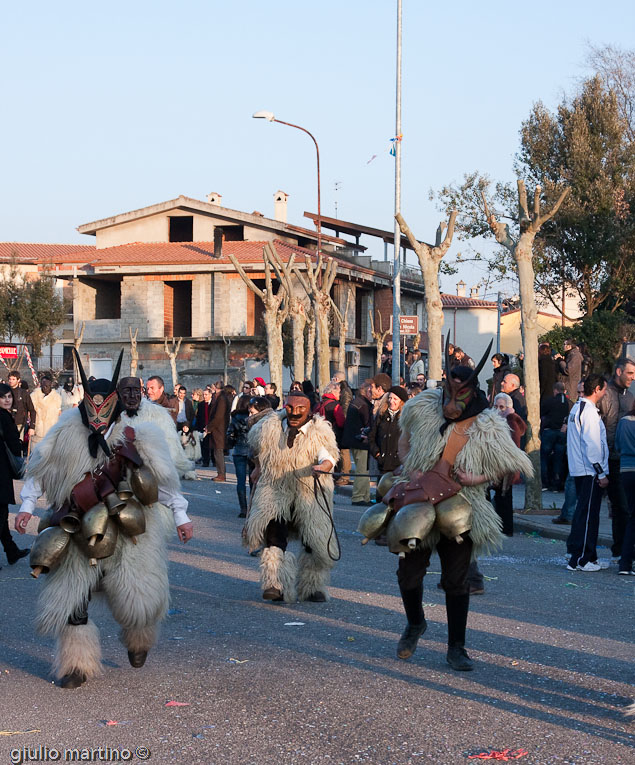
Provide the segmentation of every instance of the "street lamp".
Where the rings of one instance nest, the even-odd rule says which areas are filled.
[[[275,118],[273,112],[262,110],[254,113],[252,117],[256,119],[264,119],[270,122],[274,122],[292,127],[300,130],[307,134],[312,140],[316,148],[317,166],[317,221],[316,225],[317,229],[317,253],[320,254],[321,250],[321,204],[320,181],[320,165],[319,148],[316,140],[310,131],[298,125],[280,120]]]

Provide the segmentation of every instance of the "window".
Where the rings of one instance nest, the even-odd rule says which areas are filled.
[[[166,337],[190,337],[192,333],[192,284],[191,280],[164,282],[164,333]]]
[[[171,216],[169,219],[169,242],[193,242],[193,216]]]

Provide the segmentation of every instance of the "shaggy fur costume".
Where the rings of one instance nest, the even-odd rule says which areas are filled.
[[[475,474],[485,474],[493,484],[499,483],[504,476],[520,471],[527,476],[533,475],[532,465],[527,455],[514,445],[507,422],[494,410],[488,409],[481,413],[467,431],[469,440],[459,453],[454,467]],[[423,472],[430,470],[440,459],[450,434],[456,428],[461,433],[464,425],[460,422],[450,425],[442,436],[438,430],[445,421],[443,416],[441,390],[427,390],[406,402],[400,416],[401,431],[409,436],[410,447],[399,482],[404,481],[416,470]],[[474,544],[473,557],[497,547],[502,543],[501,520],[486,497],[483,485],[464,487],[460,493],[471,505],[473,514],[470,535]],[[423,543],[433,547],[439,539],[439,531],[433,530]]]
[[[130,418],[124,410],[121,415],[121,421],[135,429],[140,422],[149,422],[155,424],[162,432],[168,445],[172,459],[180,477],[189,480],[196,480],[197,476],[192,462],[187,456],[181,443],[180,435],[175,428],[174,421],[166,408],[158,405],[144,398],[141,402],[137,415]]]
[[[319,479],[324,496],[319,491],[316,499],[312,467],[317,464],[318,451],[324,447],[336,461],[340,456],[332,426],[322,417],[315,415],[309,422],[306,434],[297,437],[291,450],[287,446],[287,436],[283,428],[286,412],[261,418],[251,429],[248,436],[249,444],[258,458],[261,472],[251,500],[251,508],[247,522],[248,545],[253,548],[261,547],[265,542],[265,534],[268,524],[273,520],[285,521],[289,526],[290,538],[300,539],[305,546],[311,548],[311,553],[302,552],[296,565],[295,556],[276,548],[265,548],[261,560],[261,582],[263,589],[273,586],[281,589],[287,602],[295,602],[297,580],[297,598],[303,600],[316,591],[326,592],[330,571],[339,552],[331,524],[334,485],[332,475],[326,474]],[[329,514],[323,506],[326,498]]]
[[[172,512],[161,503],[145,508],[146,531],[137,537],[137,544],[120,531],[114,554],[91,567],[88,559],[75,543],[71,543],[59,566],[46,576],[45,584],[38,601],[37,627],[39,632],[57,636],[57,650],[53,668],[58,678],[77,670],[90,678],[98,672],[100,660],[98,635],[94,624],[74,626],[68,624],[68,617],[84,608],[90,593],[98,588],[104,592],[114,617],[122,628],[122,640],[130,651],[150,650],[156,636],[157,626],[167,612],[169,594],[167,568],[166,536],[173,524]],[[100,449],[95,459],[88,452],[87,431],[81,420],[79,409],[68,409],[36,449],[28,466],[26,477],[36,480],[52,505],[58,507],[69,498],[71,490],[86,475],[108,459]],[[180,481],[162,432],[151,422],[136,421],[135,425],[135,447],[161,487],[179,492]],[[119,420],[108,439],[110,447],[122,442],[125,423]]]

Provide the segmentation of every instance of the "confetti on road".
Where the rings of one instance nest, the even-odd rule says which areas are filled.
[[[483,578],[487,581],[494,581],[498,580],[498,577],[492,577],[485,575],[483,575]]]
[[[25,731],[0,731],[0,736],[6,736],[21,735],[30,733],[41,732],[40,729],[32,729]]]
[[[170,701],[165,704],[166,707],[180,707],[189,706],[190,704],[188,703],[176,701],[172,700],[174,701]]]
[[[431,608],[437,605],[439,605],[435,603],[422,603],[422,607],[425,608]]]
[[[565,586],[570,587],[578,587],[581,586],[572,582],[567,582],[565,585]]]
[[[230,663],[237,664],[241,664],[246,663],[250,660],[241,660],[234,658],[229,658],[228,661]]]
[[[519,664],[519,662],[515,660],[513,661],[511,661],[511,665],[514,666],[520,665]]]
[[[347,636],[347,641],[352,642],[356,641],[354,640],[356,639],[352,636]]]
[[[284,626],[305,626],[305,623],[301,622],[287,622],[289,623],[284,623]]]
[[[485,752],[478,754],[469,756],[468,759],[494,760],[505,761],[518,759],[528,754],[527,750],[518,749],[514,750],[508,748],[504,750],[500,751],[493,750],[489,752]]]
[[[169,615],[173,615],[182,614],[183,612],[182,610],[177,608],[172,608],[174,609],[169,609],[167,613]]]
[[[126,725],[132,722],[128,720],[126,721],[104,720],[98,722],[100,726],[106,727]]]
[[[217,494],[221,494],[221,491],[219,490],[215,490],[216,495]]]

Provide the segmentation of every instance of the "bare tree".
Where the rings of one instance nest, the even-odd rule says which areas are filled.
[[[261,289],[249,278],[233,254],[228,253],[228,257],[246,285],[254,294],[262,300],[264,308],[263,318],[265,326],[271,382],[276,385],[278,390],[282,390],[283,374],[283,353],[282,326],[288,315],[288,301],[284,300],[286,293],[285,289],[279,289],[275,294],[272,276],[272,267],[275,271],[270,252],[271,247],[266,245],[263,249],[263,258],[265,274],[265,288]]]
[[[311,379],[313,373],[313,369],[315,358],[316,330],[315,313],[312,306],[309,306],[306,315],[307,337],[306,357],[305,362],[305,379]]]
[[[139,358],[137,342],[138,333],[139,329],[137,327],[133,334],[132,329],[133,328],[129,327],[130,342],[131,350],[130,375],[132,377],[136,377],[137,375],[138,362]]]
[[[442,346],[443,312],[438,280],[439,268],[441,260],[448,250],[452,242],[457,214],[457,210],[451,210],[448,223],[442,222],[437,229],[435,246],[417,241],[400,212],[395,216],[402,233],[407,237],[419,260],[424,282],[428,340],[428,374],[431,379],[442,380]]]
[[[310,299],[314,311],[317,337],[317,344],[318,384],[320,391],[327,385],[330,379],[330,347],[329,318],[333,304],[330,296],[330,292],[336,275],[337,263],[332,257],[324,259],[320,252],[315,265],[310,256],[305,256],[306,268],[306,277],[295,268],[295,273]]]
[[[164,350],[169,359],[171,368],[172,380],[173,388],[178,384],[178,374],[176,365],[176,361],[181,345],[182,339],[180,336],[176,342],[174,337],[172,337],[171,342],[171,347],[168,347],[168,340],[166,336],[164,339]]]
[[[512,237],[509,225],[498,220],[495,213],[490,210],[484,191],[480,191],[487,222],[497,242],[509,251],[517,266],[519,282],[524,358],[524,381],[530,431],[526,449],[534,467],[534,478],[526,482],[525,509],[539,509],[541,505],[540,450],[539,428],[540,430],[537,309],[535,298],[535,277],[533,265],[533,246],[536,235],[544,224],[554,217],[569,192],[568,187],[562,192],[550,212],[541,215],[540,208],[541,186],[535,186],[532,209],[529,207],[526,187],[524,180],[518,180],[517,185],[519,216],[519,233],[517,238]]]
[[[346,337],[348,329],[348,323],[350,304],[353,291],[349,285],[346,291],[346,299],[343,313],[334,302],[332,306],[338,322],[338,359],[337,368],[342,371],[346,371],[345,356],[345,352]]]
[[[371,334],[376,342],[376,370],[380,370],[382,364],[381,359],[384,343],[387,337],[391,332],[390,327],[384,331],[382,328],[382,318],[380,313],[378,311],[378,331],[375,331],[375,327],[372,310],[369,310],[369,315],[371,327]]]
[[[295,256],[293,252],[286,264],[282,261],[274,245],[268,244],[268,252],[277,277],[287,294],[287,301],[288,315],[291,319],[292,327],[293,361],[293,374],[295,378],[301,380],[304,374],[305,357],[304,348],[304,330],[307,320],[306,307],[303,300],[295,293],[293,282],[293,269]]]

